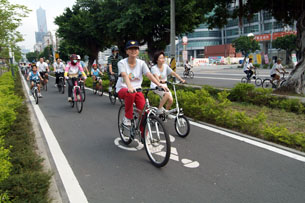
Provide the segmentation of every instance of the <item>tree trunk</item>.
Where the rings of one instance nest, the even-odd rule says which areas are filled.
[[[297,22],[297,46],[300,52],[300,59],[295,67],[291,72],[288,78],[286,84],[281,87],[279,91],[292,92],[294,92],[300,94],[305,94],[305,11],[303,11],[300,17]]]
[[[97,64],[98,62],[98,56],[99,48],[96,46],[90,46],[89,62],[88,63],[88,71],[91,72],[91,67],[94,61],[95,59]]]

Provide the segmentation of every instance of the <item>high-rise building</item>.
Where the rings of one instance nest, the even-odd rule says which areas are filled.
[[[36,42],[37,43],[41,43],[43,42],[43,38],[44,36],[47,32],[47,27],[46,14],[45,10],[40,7],[40,8],[36,10],[37,18],[38,32],[35,32]]]

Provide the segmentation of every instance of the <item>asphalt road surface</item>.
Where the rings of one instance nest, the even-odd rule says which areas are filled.
[[[234,87],[234,85],[240,82],[242,77],[246,76],[242,69],[236,67],[238,66],[234,65],[227,65],[223,66],[219,65],[220,66],[205,66],[195,67],[191,70],[194,72],[194,78],[192,79],[188,78],[186,79],[188,84],[201,85],[209,85],[220,88],[230,88]],[[259,69],[257,72],[257,76],[262,79],[269,78],[269,76],[270,70],[264,69]],[[178,67],[177,72],[181,77],[183,72],[183,67]],[[254,84],[254,80],[252,79],[251,83]]]
[[[186,138],[181,138],[177,136],[173,128],[173,121],[167,121],[166,126],[171,135],[172,154],[169,163],[161,169],[155,168],[150,162],[144,149],[136,151],[134,147],[127,148],[118,140],[119,135],[117,125],[117,114],[120,106],[118,103],[113,106],[106,95],[101,97],[93,94],[91,91],[87,91],[87,96],[82,114],[78,114],[75,108],[71,108],[67,100],[67,95],[58,94],[57,88],[53,87],[54,79],[50,78],[48,92],[42,92],[44,97],[39,102],[39,106],[53,132],[87,199],[90,203],[111,202],[222,202],[246,203],[266,202],[270,203],[289,202],[298,202],[303,203],[305,198],[305,165],[304,160],[297,160],[255,145],[229,137],[219,133],[191,125],[191,134]],[[57,181],[61,189],[69,186],[62,187],[63,182]]]

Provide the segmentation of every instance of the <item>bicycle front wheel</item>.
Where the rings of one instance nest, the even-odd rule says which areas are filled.
[[[154,116],[150,116],[147,120],[144,130],[144,144],[146,152],[149,158],[153,165],[159,168],[165,166],[168,162],[170,157],[171,147],[169,136],[167,132],[160,119]]]
[[[116,98],[115,93],[116,92],[112,91],[110,92],[109,93],[109,97],[111,104],[115,105],[116,101]]]
[[[185,137],[188,136],[188,135],[190,131],[190,124],[187,118],[183,115],[179,115],[179,116],[175,118],[175,130],[177,134],[181,137]]]
[[[38,93],[37,89],[35,89],[34,94],[35,103],[38,104]]]
[[[191,79],[194,78],[194,75],[193,71],[190,71],[189,74]]]
[[[77,98],[76,102],[76,106],[78,113],[81,113],[83,109],[83,104],[82,95],[79,89],[77,89],[76,92],[76,98]]]
[[[188,74],[187,71],[184,71],[183,73],[183,77],[186,78]]]
[[[255,85],[258,86],[262,86],[262,79],[260,78],[256,78],[255,81]]]
[[[118,119],[118,128],[120,136],[120,137],[122,141],[125,145],[129,145],[132,141],[131,137],[130,136],[130,128],[127,127],[122,124],[124,116],[125,116],[125,105],[121,105],[120,110],[119,108]]]

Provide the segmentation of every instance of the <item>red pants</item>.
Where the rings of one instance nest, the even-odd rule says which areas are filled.
[[[142,111],[144,107],[145,103],[145,99],[143,94],[142,92],[130,93],[129,93],[127,88],[122,88],[118,93],[118,97],[122,99],[124,99],[125,105],[125,117],[129,119],[132,119],[133,117],[133,103],[135,103],[137,108],[138,109]]]

